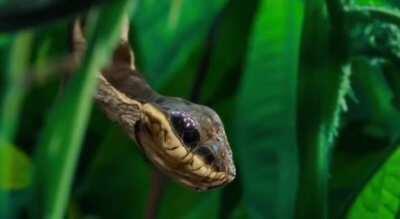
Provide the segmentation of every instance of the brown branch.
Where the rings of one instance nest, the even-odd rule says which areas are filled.
[[[166,184],[168,179],[160,172],[158,170],[154,169],[152,172],[151,181],[151,187],[150,185],[151,190],[149,195],[146,213],[145,219],[156,219],[158,215],[158,213],[160,206],[161,201],[165,191]]]

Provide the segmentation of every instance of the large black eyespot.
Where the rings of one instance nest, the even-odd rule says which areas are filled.
[[[192,148],[196,146],[200,139],[200,136],[198,131],[196,128],[196,124],[194,120],[186,113],[182,112],[175,112],[171,113],[171,121],[175,129],[182,139],[184,143]]]
[[[209,148],[202,146],[196,149],[196,153],[202,157],[208,165],[209,164],[210,164],[214,162],[215,161],[215,157],[211,150]]]

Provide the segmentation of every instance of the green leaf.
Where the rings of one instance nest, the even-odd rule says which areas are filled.
[[[219,204],[218,206],[219,197],[219,193],[217,192],[211,192],[213,193],[206,194],[203,199],[198,201],[194,208],[187,212],[186,216],[182,218],[189,219],[207,218],[211,219],[215,218],[215,219],[219,218],[218,216],[218,212]]]
[[[232,213],[232,217],[229,218],[233,219],[246,219],[251,218],[248,215],[244,206],[243,203],[239,203],[241,204],[235,209],[234,210]]]
[[[178,219],[195,218],[211,218],[209,219],[217,218],[217,214],[219,206],[218,202],[220,193],[217,191],[212,191],[205,193],[201,193],[191,190],[180,185],[172,181],[167,187],[165,194],[161,203],[160,204],[159,214],[159,218],[174,218]],[[179,209],[186,209],[183,211]]]
[[[198,48],[205,39],[213,20],[218,12],[220,11],[226,2],[226,0],[205,1],[201,0],[194,0],[188,1],[176,0],[172,1],[168,0],[151,0],[147,1],[138,1],[132,20],[134,24],[135,34],[135,41],[139,47],[135,50],[139,63],[139,69],[148,76],[149,81],[157,88],[164,88],[178,70],[187,63],[194,50]]]
[[[36,160],[38,167],[36,176],[36,206],[32,209],[37,209],[36,215],[40,218],[48,218],[55,219],[63,217],[71,188],[71,184],[78,158],[83,137],[84,136],[92,103],[92,98],[96,88],[96,82],[97,76],[102,68],[107,64],[115,46],[119,39],[123,17],[128,13],[132,5],[133,1],[125,0],[121,0],[103,6],[95,18],[97,22],[92,26],[95,31],[89,38],[88,50],[81,67],[73,81],[65,92],[65,96],[57,102],[55,107],[49,116],[40,142]]]
[[[14,141],[17,129],[18,129],[20,112],[26,93],[26,72],[28,68],[30,59],[33,35],[28,32],[24,32],[15,35],[9,50],[3,82],[5,83],[2,87],[0,111],[0,147]],[[7,191],[0,191],[0,216],[5,218],[10,217],[10,209],[8,208],[9,202]],[[0,166],[5,171],[11,168],[10,163],[5,160],[0,160]],[[5,176],[0,174],[0,181],[8,181],[8,178],[2,178]]]
[[[0,48],[3,47],[7,46],[8,45],[12,42],[13,38],[6,34],[0,34]]]
[[[46,26],[37,31],[37,39],[34,45],[37,45],[36,50],[34,54],[34,75],[32,75],[34,82],[37,84],[43,85],[47,82],[51,81],[51,79],[60,79],[60,74],[66,71],[63,69],[57,69],[57,67],[63,64],[69,55],[70,49],[68,44],[70,37],[70,27],[66,21],[57,23],[51,26]]]
[[[256,17],[256,23],[250,41],[250,47],[245,74],[243,78],[239,95],[234,134],[235,155],[239,158],[240,170],[242,177],[244,200],[251,218],[293,218],[295,202],[295,195],[297,190],[298,170],[296,131],[296,112],[297,72],[303,4],[299,1],[270,1],[264,0],[261,4]]]
[[[325,7],[329,7],[331,12],[335,12],[342,16],[335,7],[335,1],[329,1],[327,6],[323,0],[315,1],[306,1],[303,36],[299,83],[298,130],[298,138],[300,161],[301,166],[300,183],[296,213],[296,218],[318,218],[323,219],[328,218],[328,183],[333,144],[338,132],[341,112],[347,109],[345,97],[350,88],[349,82],[350,68],[346,63],[347,59],[345,41],[341,39],[342,35],[341,18],[336,16],[328,17],[325,11]]]
[[[78,189],[75,197],[79,202],[80,206],[90,206],[91,214],[101,218],[144,218],[144,214],[147,206],[147,198],[150,191],[149,181],[150,177],[150,167],[139,150],[136,144],[118,127],[112,127],[107,131],[103,141],[98,150],[93,161],[90,165],[81,185]],[[82,212],[83,215],[88,212]]]
[[[382,71],[382,66],[374,64],[371,60],[363,59],[354,60],[352,64],[352,71],[356,74],[352,78],[356,87],[359,92],[358,97],[363,105],[363,107],[369,109],[370,111],[368,120],[379,129],[383,136],[393,141],[399,137],[400,121],[400,113],[393,104],[395,96],[394,91],[390,89],[388,82],[386,81]],[[397,73],[397,69],[390,69],[393,73]]]
[[[400,149],[397,149],[388,159],[381,168],[380,168],[358,196],[347,216],[348,219],[356,219],[360,218],[367,219],[373,219],[377,218],[384,219],[394,219],[398,218],[398,212],[400,212],[400,173],[399,169],[400,165]]]
[[[330,182],[331,186],[331,193],[330,201],[331,215],[336,218],[342,218],[347,213],[346,211],[352,203],[355,194],[360,192],[368,181],[392,153],[391,145],[399,135],[400,114],[393,105],[393,94],[385,79],[382,74],[382,66],[373,61],[364,58],[360,59],[354,59],[352,63],[352,88],[357,101],[355,102],[350,101],[349,111],[346,115],[344,123],[336,145],[337,149],[334,157]]]
[[[211,48],[212,54],[210,54],[210,65],[204,85],[202,98],[202,102],[207,103],[214,103],[223,100],[227,97],[236,95],[238,85],[242,74],[248,48],[250,31],[253,26],[255,14],[260,1],[256,0],[250,1],[231,0],[221,14],[210,40],[212,40],[211,44],[213,48]],[[232,83],[221,83],[221,81],[229,81]]]
[[[26,73],[29,65],[30,57],[30,53],[33,35],[28,32],[17,34],[11,46],[7,68],[5,72],[5,86],[2,87],[3,91],[2,93],[0,113],[0,138],[4,141],[13,141],[17,128],[19,112],[20,112],[22,103],[24,99],[26,91]]]
[[[0,171],[0,190],[14,191],[28,188],[31,184],[32,180],[31,175],[32,177],[32,164],[30,159],[24,152],[20,150],[16,147],[8,144],[0,144],[0,158],[1,162]]]
[[[354,0],[353,3],[353,4],[365,6],[383,6],[387,5],[389,1],[387,0]]]
[[[383,71],[384,77],[385,77],[391,91],[393,92],[392,103],[393,104],[395,108],[400,109],[400,76],[396,67],[397,66],[391,63],[389,63],[385,65]]]

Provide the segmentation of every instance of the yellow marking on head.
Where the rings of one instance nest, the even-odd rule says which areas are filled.
[[[174,157],[177,157],[182,158],[187,154],[187,150],[183,147],[181,146],[177,146],[172,150],[168,150],[167,148],[166,153]]]
[[[189,170],[195,170],[205,165],[203,161],[196,156],[193,156],[193,161],[187,166],[191,169]]]
[[[209,177],[209,178],[214,179],[216,175],[216,173],[214,170],[213,173],[212,171]]]
[[[209,165],[199,156],[192,153],[189,149],[184,146],[175,134],[171,127],[169,120],[160,110],[150,104],[144,104],[142,108],[145,116],[147,117],[147,121],[151,123],[151,127],[154,128],[153,132],[158,133],[159,137],[161,140],[160,145],[156,146],[152,149],[144,149],[150,154],[152,154],[151,150],[161,150],[150,156],[157,164],[166,169],[171,173],[182,176],[176,179],[184,184],[192,186],[196,186],[192,180],[196,181],[199,183],[205,182],[211,180],[216,181],[210,185],[217,184],[225,179],[226,173],[216,171]],[[172,165],[184,168],[181,172],[171,167]],[[199,177],[198,178],[189,180],[185,179],[191,175]],[[168,158],[163,159],[161,154],[165,154]],[[173,162],[173,164],[167,162]],[[184,170],[187,170],[186,174]]]

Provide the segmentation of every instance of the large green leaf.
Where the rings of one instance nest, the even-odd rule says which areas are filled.
[[[394,139],[398,138],[400,127],[400,115],[393,104],[394,96],[391,90],[382,74],[381,65],[378,65],[373,61],[364,58],[360,59],[354,59],[352,63],[352,88],[357,101],[350,101],[349,108],[350,109],[346,116],[344,124],[337,142],[337,148],[334,157],[331,176],[331,195],[330,199],[331,215],[334,217],[342,218],[354,199],[355,194],[359,193],[365,186],[368,181],[392,152],[391,148],[393,144]]]
[[[96,79],[102,67],[107,63],[118,40],[121,29],[121,25],[123,18],[131,7],[133,1],[125,0],[121,0],[105,6],[100,11],[97,15],[97,21],[93,27],[95,31],[89,38],[89,47],[81,68],[77,73],[76,76],[66,91],[64,98],[59,101],[49,116],[46,127],[45,126],[36,159],[38,167],[36,176],[36,208],[36,215],[41,218],[62,218],[68,199],[75,167],[78,159],[80,148],[85,131],[92,103],[92,97],[96,88]]]
[[[220,101],[224,101],[227,97],[234,96],[237,92],[237,88],[243,71],[248,49],[248,44],[250,32],[254,22],[254,18],[260,1],[256,0],[249,1],[231,0],[229,2],[219,18],[211,37],[210,59],[208,72],[202,73],[206,75],[202,97],[202,101],[206,103],[215,103]],[[232,83],[220,83],[223,81],[229,81]]]
[[[303,6],[300,1],[265,1],[261,3],[256,19],[256,23],[250,41],[250,49],[247,61],[247,67],[241,86],[236,114],[234,142],[237,151],[236,155],[241,166],[239,174],[242,175],[244,199],[246,205],[252,218],[293,218],[295,195],[297,190],[298,168],[296,133],[296,114],[297,70],[299,53],[300,33]]]
[[[366,219],[373,219],[377,218],[384,219],[397,219],[400,211],[400,151],[398,148],[379,169],[360,194],[350,210],[347,218],[352,219],[357,219],[361,218]]]
[[[213,193],[207,194],[202,200],[198,201],[194,208],[190,211],[187,212],[185,217],[182,218],[189,219],[208,218],[212,219],[213,218],[217,219],[218,218],[218,210],[219,206],[218,204],[219,199],[219,195],[218,191]]]
[[[368,181],[392,152],[390,145],[393,145],[393,141],[399,137],[399,113],[395,107],[397,101],[396,94],[398,93],[397,84],[398,69],[383,63],[376,62],[376,59],[358,58],[353,60],[352,65],[353,76],[352,77],[352,85],[354,92],[355,99],[354,103],[350,105],[350,111],[346,118],[346,123],[343,128],[338,143],[339,148],[336,151],[331,184],[331,215],[334,217],[343,217],[347,210],[354,200],[354,196],[362,190]],[[371,11],[375,9],[383,13],[388,12],[389,16],[377,16],[373,12],[364,24],[360,22],[360,30],[366,29],[363,25],[370,26],[375,22],[377,25],[380,19],[387,21],[386,17],[394,18],[390,21],[396,23],[393,15],[395,11],[383,6],[388,6],[389,1],[384,0],[364,1],[360,0],[354,2],[358,5],[375,6],[381,7],[368,7]],[[367,41],[373,38],[373,35],[355,36],[353,42]],[[387,43],[384,38],[377,48],[386,48],[383,44]],[[358,32],[354,28],[349,30],[349,32]],[[377,204],[380,201],[376,199]]]
[[[148,1],[139,1],[135,8],[135,12],[132,20],[134,24],[135,34],[135,41],[138,47],[135,51],[139,62],[139,69],[147,75],[150,81],[157,88],[163,88],[179,69],[189,61],[194,49],[198,48],[205,39],[212,23],[215,17],[225,4],[226,0],[207,1],[199,0],[184,1],[178,0],[171,1],[169,0],[150,0]]]
[[[369,6],[384,6],[389,4],[387,3],[391,1],[389,0],[355,0],[354,2],[353,0],[353,4]]]
[[[112,127],[106,134],[102,143],[96,153],[93,161],[89,167],[81,185],[77,191],[76,197],[81,207],[80,211],[82,215],[90,214],[102,218],[144,218],[144,214],[147,206],[147,197],[150,190],[149,185],[150,175],[149,166],[133,141],[117,127]]]
[[[13,141],[17,129],[18,121],[18,117],[21,110],[21,106],[25,96],[27,86],[26,85],[26,72],[29,66],[31,45],[33,36],[32,33],[27,32],[16,35],[11,47],[8,60],[9,60],[5,74],[5,86],[2,86],[0,121],[0,138],[4,141]]]
[[[246,209],[243,204],[242,179],[242,175],[238,174],[235,180],[231,183],[223,188],[223,191],[221,192],[219,218],[224,219],[235,217],[236,212],[238,212],[237,208],[241,207],[240,212],[246,212]],[[225,130],[229,140],[231,141],[231,146],[235,157],[237,157],[236,154],[240,152],[236,149],[239,145],[235,144],[234,139],[235,130],[234,125],[235,125],[236,105],[238,99],[237,95],[232,97],[223,99],[218,101],[214,108],[218,113],[224,123]],[[237,161],[236,164],[237,168],[240,168],[240,165]]]
[[[175,183],[170,183],[162,201],[159,213],[159,218],[174,218],[178,219],[201,218],[205,218],[216,219],[218,215],[219,201],[219,191],[212,191],[204,193],[200,193],[181,186]]]
[[[343,30],[343,15],[336,1],[317,1],[311,0],[306,2],[302,44],[302,50],[299,81],[298,138],[301,165],[300,184],[296,213],[297,218],[328,218],[328,183],[333,144],[338,132],[341,111],[346,110],[345,97],[350,87],[349,83],[350,69],[346,64],[347,60],[346,47]],[[326,6],[331,14],[324,13]]]

